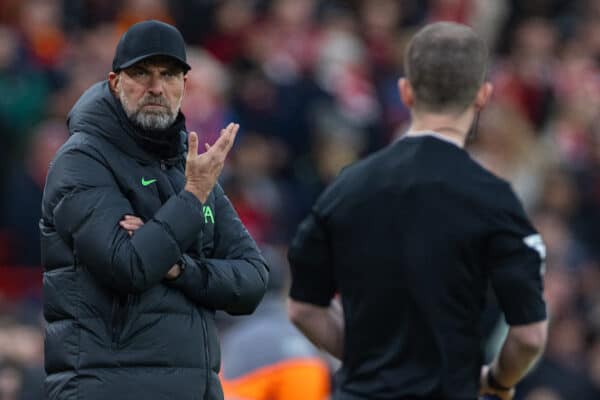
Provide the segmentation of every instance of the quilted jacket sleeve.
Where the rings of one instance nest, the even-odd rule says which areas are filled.
[[[119,222],[125,214],[133,214],[132,206],[120,189],[105,161],[91,149],[71,148],[59,154],[52,165],[47,179],[43,202],[43,214],[47,224],[54,227],[64,241],[72,247],[78,265],[86,267],[94,277],[105,286],[122,293],[141,292],[159,283],[166,273],[192,243],[202,227],[201,209],[202,205],[191,193],[183,191],[169,199],[157,212],[152,219],[148,221],[131,237],[120,227]]]
[[[216,196],[215,205],[215,250],[213,258],[201,258],[188,254],[183,256],[186,267],[183,273],[175,280],[167,284],[180,290],[188,297],[202,306],[226,311],[231,314],[247,314],[254,311],[266,291],[268,278],[268,268],[253,239],[243,225],[233,207],[220,186],[216,184],[215,191]]]

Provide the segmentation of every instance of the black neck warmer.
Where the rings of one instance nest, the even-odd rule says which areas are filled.
[[[170,159],[178,156],[182,150],[180,133],[185,130],[185,117],[180,111],[177,117],[171,126],[163,130],[145,130],[138,126],[128,118],[119,100],[115,98],[116,101],[119,102],[118,111],[118,116],[126,130],[133,138],[137,144],[150,154],[162,159]]]

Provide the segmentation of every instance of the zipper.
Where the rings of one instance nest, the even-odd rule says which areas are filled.
[[[166,165],[164,160],[160,160],[160,166],[161,170],[166,170]]]
[[[113,299],[112,311],[111,332],[111,340],[113,349],[118,348],[118,328],[117,323],[118,325],[119,307],[119,301],[118,296],[114,296]]]
[[[210,363],[209,345],[208,335],[206,323],[206,318],[203,311],[200,312],[202,323],[203,332],[205,340],[205,359],[206,365],[205,372],[206,370],[205,383],[205,391],[204,400],[208,399],[209,391],[209,383],[211,367]]]
[[[122,325],[124,324],[128,307],[130,302],[130,295],[125,296],[127,297],[115,296],[113,297],[112,318],[112,341],[113,349],[119,349],[119,336],[122,329]]]

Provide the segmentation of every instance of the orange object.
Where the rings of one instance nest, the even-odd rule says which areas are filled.
[[[323,400],[329,398],[330,388],[330,376],[328,368],[322,360],[315,358],[304,358],[281,361],[275,364],[261,368],[242,377],[230,380],[221,379],[226,400]]]

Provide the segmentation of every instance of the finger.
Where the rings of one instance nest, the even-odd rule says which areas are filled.
[[[222,135],[226,133],[231,127],[233,124],[234,123],[229,123],[226,127],[221,130],[220,134]]]
[[[228,146],[226,150],[228,152],[229,152],[235,142],[236,137],[239,130],[240,125],[235,123],[231,130],[230,137],[230,141],[228,142]]]
[[[122,223],[131,224],[135,224],[142,225],[143,223],[143,222],[140,218],[136,217],[131,217],[133,218],[127,218],[120,221],[118,222]]]
[[[193,131],[189,133],[188,138],[188,158],[196,156],[198,153],[198,138],[197,133]]]
[[[226,134],[227,138],[228,139],[223,142],[221,150],[223,154],[222,156],[223,158],[224,159],[232,147],[235,141],[236,136],[239,129],[239,124],[233,124],[228,130]]]
[[[221,129],[219,136],[215,142],[215,145],[221,137],[226,134],[227,131],[231,125],[231,123],[225,127]]]
[[[125,229],[134,230],[138,229],[144,224],[125,224],[127,225],[123,225],[123,226]]]
[[[221,130],[221,134],[213,144],[211,148],[213,152],[219,152],[223,151],[224,147],[224,143],[227,141],[228,135],[228,128],[224,128],[226,129]]]
[[[142,219],[138,217],[134,217],[127,220],[125,221],[128,222],[136,224],[143,225],[144,223]]]
[[[123,221],[120,223],[121,227],[122,227],[127,230],[135,230],[140,228],[143,224],[133,223]]]
[[[214,147],[218,146],[218,151],[227,154],[227,153],[233,144],[233,140],[234,140],[238,130],[240,125],[231,123],[227,127],[222,135],[218,139],[213,146]]]

